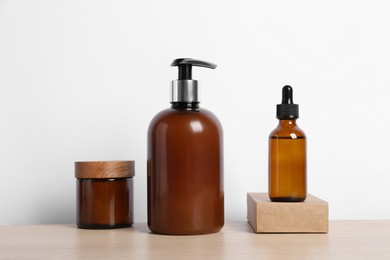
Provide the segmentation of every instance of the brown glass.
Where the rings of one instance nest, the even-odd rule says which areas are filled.
[[[152,120],[148,132],[148,173],[147,177],[148,193],[148,226],[151,231],[162,234],[186,235],[218,232],[224,226],[224,200],[223,177],[223,143],[222,128],[217,118],[210,112],[204,109],[188,108],[180,108],[176,109],[168,109],[161,112]]]
[[[77,179],[77,225],[81,228],[92,228],[96,229],[103,228],[115,228],[128,227],[133,224],[133,178],[116,178],[114,179]]]
[[[269,137],[269,196],[271,201],[280,202],[300,202],[305,200],[307,195],[306,172],[306,137],[304,133],[297,125],[295,120],[280,120],[279,124],[276,129],[272,131]]]

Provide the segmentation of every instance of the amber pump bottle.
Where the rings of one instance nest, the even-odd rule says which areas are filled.
[[[208,62],[191,59],[176,59],[170,66],[178,66],[179,72],[178,80],[172,81],[171,92],[171,107],[157,114],[151,122],[148,131],[148,149],[147,156],[148,160],[147,181],[148,209],[148,227],[153,232],[162,234],[179,235],[192,235],[218,232],[224,226],[224,199],[223,176],[223,138],[222,127],[216,116],[199,106],[197,81],[192,79],[192,67],[196,66],[214,69],[216,65]]]
[[[305,200],[307,192],[306,175],[306,138],[305,134],[297,125],[296,121],[299,116],[299,109],[298,105],[293,103],[293,90],[291,86],[284,86],[282,90],[282,104],[277,105],[277,117],[279,121],[277,128],[272,131],[269,137],[269,196],[272,202],[301,202]]]

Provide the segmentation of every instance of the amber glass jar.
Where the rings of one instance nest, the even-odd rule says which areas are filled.
[[[134,161],[109,161],[101,162],[75,162],[75,176],[77,180],[77,224],[79,228],[88,228],[97,229],[129,227],[133,224],[133,187],[134,165]]]
[[[200,109],[198,103],[173,102],[172,107],[157,114],[150,124],[148,132],[148,173],[147,177],[148,193],[148,225],[151,231],[162,234],[186,235],[211,233],[219,231],[224,226],[224,200],[223,177],[223,143],[222,128],[217,118],[210,112],[204,109]]]

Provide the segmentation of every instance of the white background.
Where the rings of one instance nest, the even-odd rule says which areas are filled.
[[[390,218],[389,122],[390,76],[390,1],[233,1],[219,0],[110,1],[52,0],[20,1],[0,0],[0,224],[75,223],[75,195],[74,160],[136,160],[135,193],[135,222],[146,222],[146,135],[149,122],[157,112],[169,107],[169,81],[177,78],[177,70],[168,66],[175,57],[190,57],[212,61],[219,65],[215,71],[199,68],[192,73],[201,83],[201,106],[214,112],[223,124],[225,144],[225,206],[226,220],[246,220],[246,193],[250,191],[267,191],[267,155],[268,135],[276,125],[275,105],[281,101],[281,87],[287,83],[294,87],[294,101],[299,104],[301,117],[298,123],[308,136],[308,191],[329,202],[331,219],[379,219]]]

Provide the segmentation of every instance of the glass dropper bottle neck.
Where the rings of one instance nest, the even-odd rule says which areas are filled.
[[[279,122],[279,126],[284,127],[293,127],[297,126],[296,119],[280,119]]]

